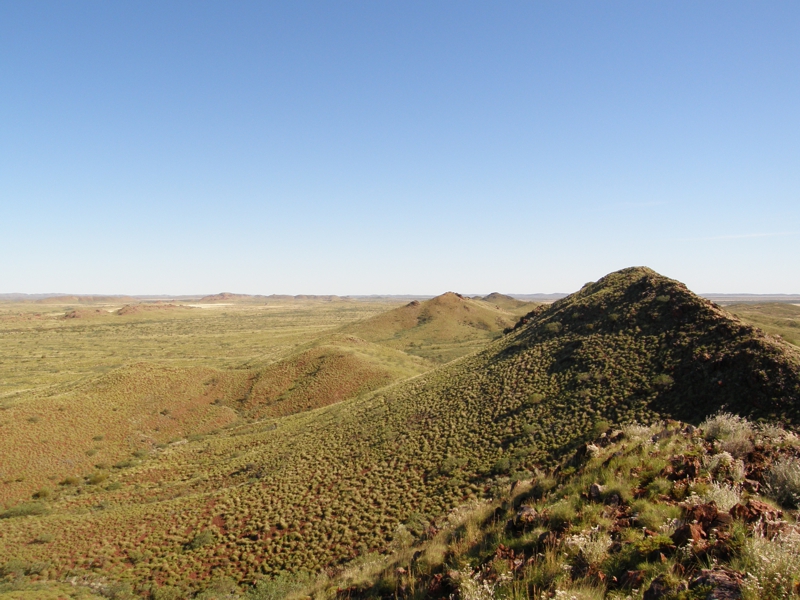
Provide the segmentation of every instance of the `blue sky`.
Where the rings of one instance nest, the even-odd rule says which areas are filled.
[[[800,293],[800,5],[796,2],[270,2],[45,2],[0,0],[0,292],[139,293],[395,293],[571,291],[611,270],[645,264],[702,292]]]

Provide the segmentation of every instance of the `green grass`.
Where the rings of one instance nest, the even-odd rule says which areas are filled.
[[[800,346],[800,306],[786,303],[764,303],[760,304],[740,303],[726,306],[725,309],[744,321],[763,329],[767,333],[780,336],[789,343]]]

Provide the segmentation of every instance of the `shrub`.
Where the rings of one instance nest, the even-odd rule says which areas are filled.
[[[216,541],[216,537],[212,531],[206,529],[196,534],[192,540],[188,545],[189,549],[194,550],[213,543]]]
[[[78,485],[81,481],[81,479],[75,476],[66,476],[58,485],[67,486],[71,486]]]
[[[741,488],[734,486],[713,482],[705,488],[700,496],[694,494],[686,501],[693,504],[714,502],[720,512],[728,512],[730,509],[741,501]]]
[[[283,600],[293,593],[301,590],[310,583],[310,578],[307,574],[301,573],[295,575],[283,572],[272,579],[258,582],[254,588],[244,597],[248,600]]]
[[[91,474],[86,480],[88,484],[93,485],[97,485],[104,482],[108,477],[108,473],[100,471],[98,471]]]
[[[660,388],[665,388],[670,386],[674,383],[674,379],[670,375],[666,374],[661,374],[656,376],[653,380],[653,385]]]
[[[795,533],[779,535],[772,539],[757,535],[746,539],[741,558],[747,574],[743,591],[746,600],[759,600],[763,598],[794,598],[796,586],[800,579],[800,562],[796,559],[800,554],[800,535]]]
[[[718,479],[722,479],[729,478],[736,482],[740,482],[744,479],[745,469],[743,461],[735,458],[728,452],[723,451],[710,457],[706,462],[706,466],[709,472]]]
[[[48,510],[47,506],[40,502],[25,502],[10,508],[0,513],[0,519],[13,518],[27,516],[36,516],[46,514]]]
[[[39,499],[44,500],[50,498],[52,495],[52,489],[48,487],[43,487],[31,496],[35,499]]]
[[[561,332],[563,328],[562,324],[559,322],[551,322],[544,326],[544,330],[549,333],[553,333],[555,334]]]
[[[577,554],[581,555],[588,565],[595,566],[601,563],[605,558],[612,541],[610,537],[607,533],[601,532],[595,528],[589,532],[582,532],[569,537],[566,541],[567,547]]]
[[[715,415],[706,419],[700,426],[704,433],[707,440],[719,442],[720,449],[729,453],[736,457],[743,457],[753,449],[753,437],[754,433],[753,426],[744,418],[730,413],[720,412]]]
[[[785,457],[778,460],[769,470],[766,477],[766,484],[770,495],[783,505],[800,506],[800,460],[792,457]]]

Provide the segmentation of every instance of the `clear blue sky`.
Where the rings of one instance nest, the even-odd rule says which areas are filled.
[[[624,266],[647,265],[702,292],[800,293],[800,2],[787,2],[398,2],[163,2],[50,2],[0,0],[0,292],[141,293],[338,293],[541,292],[568,291]]]

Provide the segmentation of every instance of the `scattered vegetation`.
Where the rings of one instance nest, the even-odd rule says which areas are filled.
[[[775,532],[757,523],[780,522],[786,536],[794,521],[770,501],[790,507],[791,469],[781,467],[797,457],[795,438],[778,425],[797,426],[800,417],[798,353],[648,269],[627,269],[587,285],[572,296],[526,313],[513,327],[509,321],[484,329],[479,320],[441,320],[431,306],[408,306],[387,320],[361,320],[364,335],[309,326],[304,340],[290,335],[266,345],[272,355],[225,366],[170,366],[136,363],[54,393],[21,397],[0,414],[14,423],[8,471],[39,465],[45,476],[0,485],[6,504],[12,493],[55,487],[47,501],[48,514],[3,520],[0,563],[48,564],[39,571],[12,570],[20,585],[77,579],[101,593],[154,598],[222,597],[417,598],[571,598],[632,597],[656,586],[685,599],[722,580],[712,561],[725,565],[739,591],[752,584],[742,566],[757,560],[745,550],[757,534],[777,545]],[[327,405],[347,373],[372,373],[373,367],[411,378],[354,386],[335,403]],[[440,298],[436,308],[465,314],[491,309],[453,294]],[[420,357],[445,361],[451,351],[462,358],[419,375]],[[35,426],[20,419],[34,400],[41,419]],[[450,324],[439,349],[434,334],[442,321]],[[758,585],[779,585],[752,567]],[[155,323],[161,313],[125,317]],[[417,319],[410,327],[396,327],[400,315]],[[189,311],[173,316],[179,322],[200,317]],[[92,407],[90,420],[75,407]],[[58,438],[67,423],[73,430]]]

